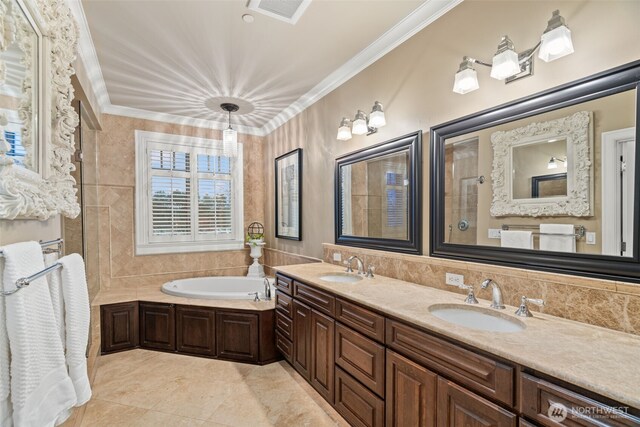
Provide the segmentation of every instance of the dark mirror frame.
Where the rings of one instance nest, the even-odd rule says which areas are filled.
[[[335,240],[336,244],[372,249],[413,254],[422,254],[422,131],[420,130],[361,150],[344,155],[335,160]],[[406,150],[408,149],[409,160],[408,177],[409,181],[408,202],[408,231],[409,239],[405,240],[352,236],[342,235],[342,207],[340,169],[344,166]]]
[[[640,165],[640,94],[640,60],[530,96],[433,127],[430,133],[430,164],[431,168],[430,197],[430,256],[435,257],[485,263],[615,280],[640,282],[640,167],[635,169],[634,208],[633,253],[631,257],[621,257],[592,254],[571,254],[545,251],[445,243],[445,141],[450,138],[577,104],[629,90],[636,89],[636,164]]]

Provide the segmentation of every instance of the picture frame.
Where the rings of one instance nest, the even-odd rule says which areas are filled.
[[[275,227],[275,238],[284,239],[298,241],[302,241],[302,166],[303,160],[302,153],[302,149],[298,148],[282,155],[276,158],[274,163],[275,169]]]

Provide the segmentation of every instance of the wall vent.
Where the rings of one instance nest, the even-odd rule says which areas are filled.
[[[297,22],[311,2],[311,0],[250,0],[247,7],[250,9],[268,16],[284,21],[293,25]]]

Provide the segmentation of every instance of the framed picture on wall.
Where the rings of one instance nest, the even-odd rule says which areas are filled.
[[[302,240],[301,229],[302,183],[302,149],[299,148],[280,156],[275,159],[275,180],[276,202],[275,212],[276,224],[276,229],[275,234],[276,238],[295,240],[299,241]]]

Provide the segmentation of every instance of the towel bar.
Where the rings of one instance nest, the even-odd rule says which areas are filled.
[[[48,241],[40,241],[39,243],[43,249],[43,253],[61,253],[62,249],[62,245],[64,241],[62,238],[52,240]],[[58,247],[57,249],[47,248],[50,246],[54,246],[52,245],[57,245]],[[2,250],[0,250],[0,257],[4,257],[4,254]]]
[[[16,288],[10,291],[4,291],[0,292],[0,296],[6,296],[11,295],[23,288],[29,286],[31,282],[52,272],[63,267],[61,263],[56,263],[42,270],[27,277],[21,278],[16,281]]]
[[[586,228],[581,225],[575,227],[575,234],[557,233],[553,233],[531,232],[535,235],[564,236],[573,236],[577,239],[583,238],[586,233]],[[540,226],[532,225],[526,225],[502,224],[501,229],[504,230],[508,230],[512,228],[524,228],[526,229],[537,228]]]

